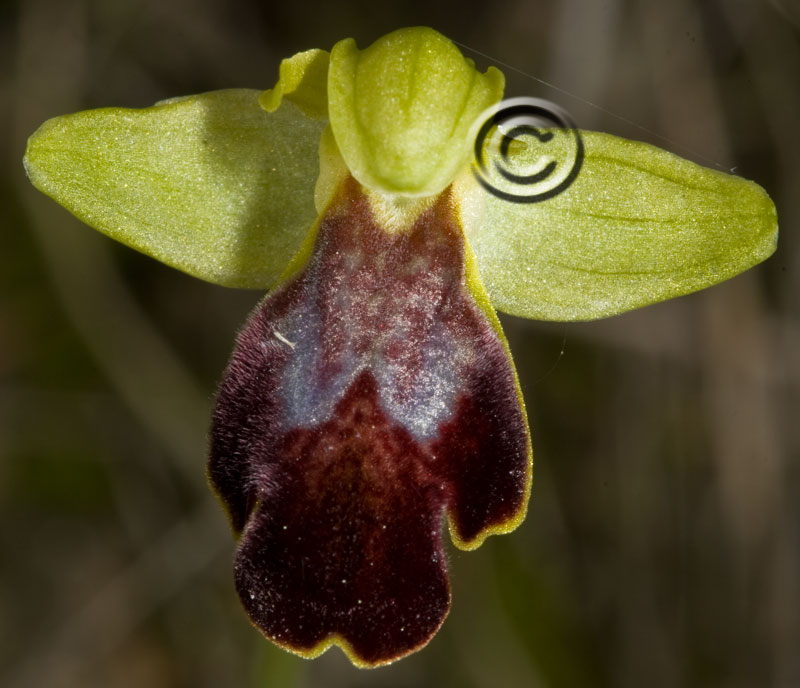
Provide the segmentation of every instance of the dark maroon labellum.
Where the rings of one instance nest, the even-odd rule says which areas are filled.
[[[445,513],[457,544],[467,548],[522,517],[531,473],[528,435],[511,364],[501,339],[467,288],[463,239],[447,191],[407,231],[391,233],[379,226],[358,183],[349,178],[320,222],[314,249],[305,267],[258,306],[240,335],[218,395],[211,433],[210,477],[240,537],[235,566],[236,587],[252,622],[276,643],[310,657],[336,642],[357,665],[374,666],[395,660],[423,646],[441,625],[449,608],[450,592],[441,537]]]

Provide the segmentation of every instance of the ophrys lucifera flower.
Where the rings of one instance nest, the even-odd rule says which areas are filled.
[[[358,666],[378,666],[424,646],[443,621],[451,601],[440,532],[446,516],[455,545],[471,550],[491,534],[511,531],[522,519],[531,489],[531,445],[518,383],[494,308],[531,319],[574,320],[603,317],[708,286],[748,268],[772,254],[777,232],[774,206],[760,187],[743,179],[702,168],[650,146],[588,131],[582,134],[585,151],[581,172],[565,191],[539,204],[512,203],[493,196],[470,172],[471,128],[478,115],[502,97],[503,77],[494,67],[482,75],[447,39],[428,28],[395,31],[361,52],[347,39],[328,52],[311,50],[282,62],[279,83],[270,91],[229,90],[167,101],[143,110],[99,109],[49,120],[30,139],[25,165],[34,184],[98,230],[197,277],[226,286],[270,289],[241,332],[219,391],[211,431],[210,480],[226,507],[239,542],[235,566],[236,587],[251,619],[272,641],[308,657],[338,643]],[[530,150],[521,144],[509,152],[525,168]]]

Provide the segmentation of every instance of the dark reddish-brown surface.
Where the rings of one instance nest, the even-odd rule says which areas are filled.
[[[356,182],[349,180],[321,223],[312,257],[299,275],[261,302],[242,331],[220,389],[211,432],[210,478],[241,536],[235,565],[236,587],[252,620],[271,640],[308,655],[333,635],[345,641],[356,662],[372,665],[391,661],[425,644],[443,621],[451,600],[441,537],[445,509],[450,513],[458,537],[467,544],[517,516],[524,506],[528,459],[527,436],[510,363],[494,330],[475,304],[465,284],[463,244],[446,192],[406,233],[390,235],[378,226]]]

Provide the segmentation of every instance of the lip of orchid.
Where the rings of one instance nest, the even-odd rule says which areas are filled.
[[[235,566],[237,589],[253,623],[275,642],[304,656],[315,656],[332,644],[339,645],[361,667],[391,662],[426,644],[449,610],[450,594],[441,539],[441,520],[447,512],[456,545],[471,550],[492,532],[508,532],[522,520],[529,499],[531,470],[530,441],[516,378],[501,332],[475,302],[470,291],[463,240],[449,192],[445,192],[404,232],[386,232],[373,211],[367,194],[353,178],[347,178],[323,216],[306,266],[258,305],[241,334],[220,388],[212,425],[209,476],[240,537]]]

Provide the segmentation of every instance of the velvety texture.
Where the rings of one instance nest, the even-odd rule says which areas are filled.
[[[320,222],[314,248],[305,267],[260,304],[241,333],[219,392],[212,428],[210,476],[240,537],[235,566],[236,587],[253,622],[272,640],[303,655],[315,655],[333,643],[340,644],[358,665],[378,665],[400,657],[425,644],[444,620],[451,597],[441,537],[444,513],[448,513],[457,544],[467,548],[519,517],[526,504],[529,475],[528,437],[511,363],[497,332],[473,299],[466,281],[464,243],[447,190],[407,231],[389,233],[379,226],[357,181],[348,179]]]

